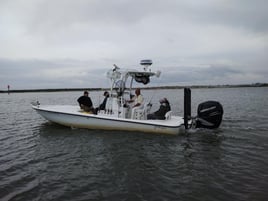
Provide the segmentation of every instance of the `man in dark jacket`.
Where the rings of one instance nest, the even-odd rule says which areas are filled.
[[[164,120],[165,118],[165,114],[169,111],[171,110],[169,102],[166,98],[164,98],[159,101],[161,105],[160,104],[160,108],[155,112],[151,114],[149,114],[147,115],[147,119],[157,119]]]
[[[106,106],[107,99],[109,98],[109,94],[106,90],[103,95],[105,96],[105,97],[102,103],[100,104],[99,109],[100,110],[105,110]]]
[[[98,113],[99,110],[105,110],[106,106],[107,100],[109,97],[109,92],[105,91],[103,95],[106,97],[102,100],[104,101],[98,106],[100,107],[95,108],[95,113]]]
[[[84,95],[78,98],[78,100],[77,100],[81,109],[87,112],[93,112],[94,114],[94,110],[93,105],[91,99],[88,95],[89,95],[88,91],[84,91]]]

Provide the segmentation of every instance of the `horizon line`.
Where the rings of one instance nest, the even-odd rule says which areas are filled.
[[[195,85],[175,86],[160,86],[144,87],[140,87],[138,88],[145,89],[174,89],[193,88],[226,88],[245,87],[268,87],[268,83],[255,83],[251,84],[229,84],[209,85]],[[93,91],[108,90],[109,88],[110,87],[105,88],[95,87],[81,87],[77,88],[55,88],[27,89],[1,90],[0,89],[0,93],[10,93],[29,92],[49,92],[68,91],[81,91],[86,90]],[[138,87],[133,87],[133,89],[136,88]]]

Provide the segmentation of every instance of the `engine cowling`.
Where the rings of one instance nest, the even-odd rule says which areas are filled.
[[[218,128],[220,125],[222,121],[223,113],[224,113],[222,105],[218,102],[216,101],[207,101],[200,104],[199,105],[197,110],[196,127],[197,128],[206,128],[211,129]]]

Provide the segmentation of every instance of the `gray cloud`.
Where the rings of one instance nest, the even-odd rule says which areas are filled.
[[[77,60],[56,60],[52,61],[38,60],[18,60],[0,59],[0,67],[1,71],[0,78],[0,88],[3,89],[8,84],[12,86],[12,88],[21,89],[28,88],[26,89],[47,88],[64,88],[87,87],[105,87],[106,81],[100,81],[105,77],[105,73],[106,69],[101,68],[89,68],[94,63],[90,61],[85,62]],[[103,86],[100,84],[104,84]]]
[[[214,66],[202,67],[202,68],[194,66],[185,66],[183,67],[171,67],[165,68],[160,84],[164,84],[168,82],[171,85],[178,83],[182,85],[186,85],[205,84],[214,84],[218,83],[225,84],[224,80],[229,80],[229,76],[233,76],[243,73],[239,71],[226,66]]]
[[[8,83],[20,88],[47,87],[80,87],[86,85],[90,87],[96,87],[104,85],[101,76],[115,63],[123,67],[138,65],[140,59],[148,58],[153,59],[154,63],[153,69],[163,70],[162,78],[155,81],[159,84],[178,84],[182,83],[213,84],[267,82],[267,68],[268,60],[266,54],[268,47],[268,14],[266,10],[268,3],[264,0],[213,1],[209,0],[201,1],[148,0],[142,1],[116,0],[76,0],[57,0],[53,1],[40,0],[14,1],[0,0],[0,7],[0,89]]]
[[[31,2],[35,5],[28,7],[23,6],[24,9],[32,14],[33,18],[29,19],[25,18],[23,13],[21,13],[23,19],[27,19],[34,29],[42,27],[52,28],[59,28],[71,26],[78,23],[91,25],[109,25],[111,23],[115,26],[130,25],[139,23],[148,18],[170,18],[179,23],[182,21],[189,22],[193,21],[204,24],[208,24],[212,23],[217,25],[222,24],[228,26],[240,26],[249,29],[260,31],[267,31],[268,26],[266,9],[268,5],[267,0],[258,0],[253,2],[249,0],[240,0],[234,1],[230,0],[214,2],[212,1],[204,1],[200,2],[192,1],[175,1],[171,0],[161,1],[148,0],[144,1],[140,0],[134,1],[129,1],[93,0],[89,1],[79,0],[75,1],[69,0],[57,0],[52,3],[48,1],[37,1],[38,3]]]
[[[183,9],[187,12],[183,12],[183,14],[187,20],[191,20],[203,24],[210,24],[219,25],[244,29],[254,32],[258,32],[262,33],[268,31],[268,26],[267,17],[268,17],[266,9],[268,5],[268,2],[265,0],[258,0],[253,2],[250,0],[238,0],[234,1],[230,0],[223,1],[219,1],[215,2],[211,1],[204,1],[197,3],[198,2],[192,3],[185,3]]]

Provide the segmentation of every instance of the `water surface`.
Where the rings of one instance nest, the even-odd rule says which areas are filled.
[[[144,200],[226,200],[267,200],[268,178],[268,88],[224,88],[220,89],[192,89],[192,113],[195,114],[198,104],[207,100],[216,100],[222,103],[224,110],[223,122],[220,128],[216,130],[204,130],[190,131],[186,134],[177,136],[158,135],[145,133],[91,130],[81,129],[71,129],[48,122],[31,109],[30,103],[38,99],[43,104],[77,104],[76,100],[83,92],[20,93],[9,94],[0,94],[0,200],[82,200],[131,200],[135,201]],[[153,110],[158,108],[158,100],[164,96],[170,100],[172,109],[176,115],[183,115],[183,90],[142,90],[143,95],[149,100],[153,98]],[[90,93],[95,106],[101,102],[103,92],[98,91]]]

